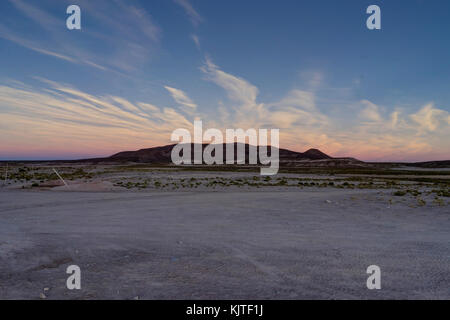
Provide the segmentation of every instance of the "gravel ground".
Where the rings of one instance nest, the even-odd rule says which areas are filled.
[[[275,190],[212,192],[77,192],[4,190],[0,192],[0,299],[93,299],[241,299],[450,299],[450,214],[448,206],[411,207],[406,200],[389,204],[391,196],[387,191],[369,190],[339,190],[326,188],[319,190]],[[65,269],[73,263],[81,267],[81,290],[67,290]],[[381,290],[368,290],[366,268],[374,264],[381,268]]]

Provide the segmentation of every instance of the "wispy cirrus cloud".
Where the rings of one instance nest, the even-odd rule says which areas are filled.
[[[0,131],[1,157],[11,157],[24,154],[31,156],[47,151],[54,153],[56,149],[60,154],[80,154],[94,156],[103,156],[119,151],[170,143],[170,133],[177,128],[192,127],[192,117],[178,108],[160,107],[146,101],[130,101],[121,97],[110,95],[93,95],[68,85],[58,83],[41,78],[43,87],[28,86],[21,83],[13,83],[0,85],[0,108],[2,112],[0,119]]]
[[[340,156],[354,156],[364,160],[400,160],[398,161],[445,159],[450,157],[450,140],[446,137],[450,136],[450,112],[435,107],[431,102],[411,112],[396,110],[386,114],[385,109],[366,99],[354,101],[347,107],[343,107],[342,112],[348,113],[345,119],[333,117],[319,108],[317,101],[322,100],[315,90],[319,84],[316,77],[312,80],[314,85],[308,82],[309,89],[292,89],[278,101],[272,102],[258,101],[259,91],[257,87],[241,77],[224,72],[207,57],[201,69],[207,79],[225,90],[229,99],[228,103],[219,107],[221,118],[219,122],[223,127],[262,128],[280,128],[280,141],[282,146],[301,151],[309,147],[319,148],[333,155]],[[330,96],[326,100],[329,104]]]
[[[420,131],[423,132],[433,132],[437,130],[441,127],[449,124],[450,115],[449,112],[435,108],[433,104],[429,103],[429,104],[425,105],[422,109],[415,113],[410,116],[413,121],[417,124]]]
[[[221,70],[218,66],[214,64],[210,58],[206,58],[204,65],[201,67],[201,71],[205,74],[207,79],[215,83],[219,86],[223,88],[227,93],[229,98],[235,102],[239,103],[243,105],[254,105],[256,102],[256,98],[258,94],[258,90],[256,86],[253,85],[244,79],[225,72]]]
[[[450,115],[448,111],[436,107],[431,103],[418,108],[412,113],[398,108],[391,112],[367,100],[356,101],[352,108],[354,116],[348,116],[345,123],[327,114],[317,106],[317,93],[295,88],[276,102],[258,102],[258,89],[243,78],[231,75],[210,63],[211,71],[205,68],[204,72],[213,72],[214,76],[206,79],[217,84],[226,91],[229,99],[218,106],[218,113],[207,116],[196,111],[196,105],[184,91],[169,86],[165,87],[180,107],[157,106],[150,101],[132,101],[116,95],[94,95],[71,86],[40,78],[41,86],[30,86],[18,81],[0,84],[0,109],[2,113],[0,120],[0,158],[8,158],[56,153],[69,155],[104,156],[122,150],[132,150],[145,147],[169,144],[172,131],[178,128],[192,129],[193,119],[198,117],[204,121],[205,127],[228,128],[280,128],[280,146],[300,151],[314,146],[334,156],[352,156],[365,160],[399,160],[410,161],[443,159],[448,158],[450,149]],[[243,85],[247,90],[237,90],[237,84]]]
[[[92,15],[98,25],[95,32],[83,27],[82,19],[82,31],[72,31],[83,33],[83,37],[76,37],[68,38],[68,32],[65,27],[65,16],[55,17],[45,5],[38,6],[21,0],[9,0],[15,9],[29,19],[29,28],[35,30],[36,25],[45,30],[46,37],[42,38],[24,29],[20,32],[11,30],[4,25],[0,23],[0,38],[8,40],[33,51],[73,63],[89,66],[104,71],[131,72],[136,71],[154,55],[158,47],[162,32],[150,15],[144,9],[123,0],[107,1],[103,0],[93,1],[79,0],[77,4]]]
[[[65,60],[71,62],[76,62],[76,59],[66,55],[51,51],[52,50],[45,49],[41,47],[33,41],[25,39],[14,34],[11,30],[0,24],[0,38],[11,41],[12,42],[31,50],[60,59]]]
[[[360,111],[359,115],[362,120],[366,121],[377,122],[381,121],[381,116],[379,112],[379,107],[373,103],[367,100],[362,100],[360,103],[366,107],[364,109]]]
[[[58,19],[44,10],[37,6],[32,5],[22,0],[9,0],[9,2],[13,4],[15,8],[22,12],[27,18],[31,19],[42,26],[44,29],[50,30],[55,27],[62,25],[63,20]]]
[[[173,88],[174,87],[165,86],[164,88],[170,93],[172,97],[177,103],[181,105],[192,109],[196,109],[197,105],[188,97],[186,93],[179,89]]]
[[[199,37],[195,34],[191,34],[190,38],[191,38],[197,48],[198,49],[200,50],[201,48],[200,41]]]
[[[174,0],[174,2],[182,7],[189,18],[192,24],[197,27],[203,20],[203,19],[200,15],[193,7],[189,0]]]

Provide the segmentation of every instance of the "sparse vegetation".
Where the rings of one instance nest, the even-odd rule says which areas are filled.
[[[405,197],[394,203],[408,203],[416,207],[424,206],[428,203],[433,206],[444,206],[449,204],[444,200],[450,196],[450,171],[423,171],[380,169],[364,168],[360,169],[332,168],[282,168],[277,176],[260,176],[258,166],[180,166],[142,164],[120,165],[85,165],[59,165],[46,164],[41,166],[18,163],[9,167],[8,180],[2,185],[26,189],[39,187],[44,190],[51,187],[61,185],[59,179],[52,169],[56,168],[64,180],[69,180],[72,184],[93,182],[96,178],[99,181],[111,181],[114,187],[132,190],[191,190],[195,189],[206,190],[220,190],[226,188],[241,188],[245,189],[274,188],[283,190],[288,188],[292,191],[304,192],[311,188],[313,190],[329,189],[372,190],[385,190],[395,197]],[[389,205],[395,202],[390,200]]]

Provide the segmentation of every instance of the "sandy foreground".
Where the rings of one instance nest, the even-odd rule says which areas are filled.
[[[411,197],[392,202],[392,190],[360,190],[328,188],[246,188],[172,190],[144,192],[129,190],[118,191],[109,183],[93,182],[95,192],[74,186],[70,193],[62,187],[45,190],[3,188],[0,192],[0,299],[100,299],[403,299],[450,299],[450,214],[448,205],[411,205]],[[82,290],[67,290],[66,285],[66,267],[75,264],[81,268]],[[382,290],[368,290],[366,268],[377,264],[381,269]]]

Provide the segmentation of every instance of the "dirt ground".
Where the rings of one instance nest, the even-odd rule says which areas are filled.
[[[274,187],[269,189],[219,190],[154,191],[150,192],[122,191],[94,192],[2,189],[0,193],[0,299],[310,299],[450,299],[450,212],[448,206],[429,205],[412,206],[409,195],[393,202],[390,190],[359,190],[328,188],[292,188]],[[75,264],[81,268],[81,290],[67,290],[66,285],[66,267]],[[368,290],[366,268],[377,264],[381,269],[381,290]]]

